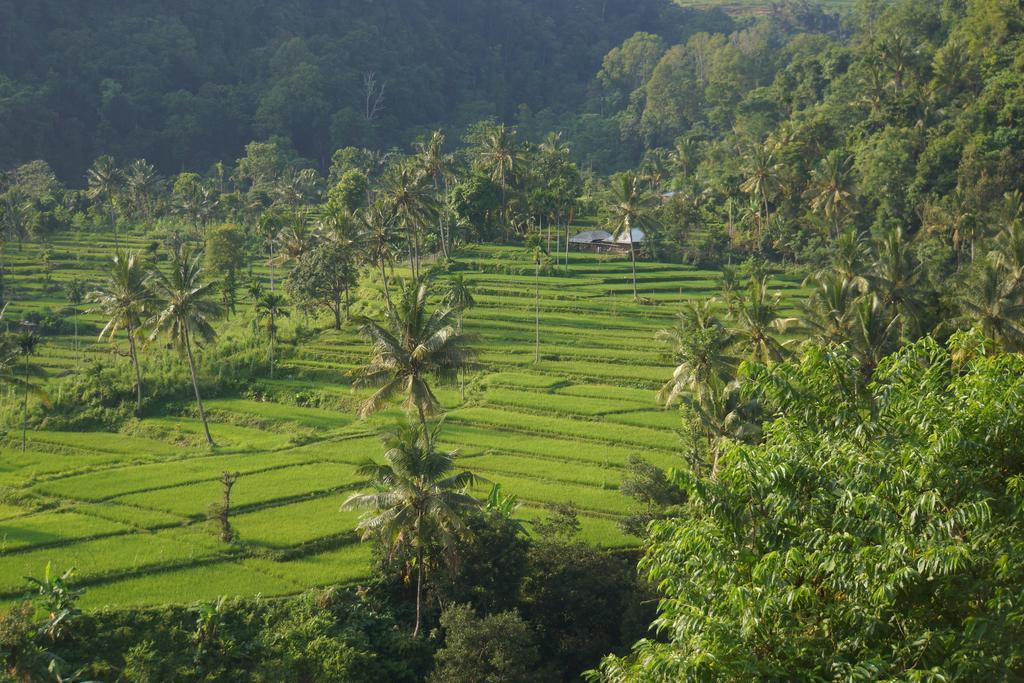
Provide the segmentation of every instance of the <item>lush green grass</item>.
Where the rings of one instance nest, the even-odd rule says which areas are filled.
[[[88,588],[84,605],[141,605],[209,599],[222,594],[287,595],[311,586],[360,581],[370,573],[370,547],[357,541],[358,512],[338,510],[345,499],[365,484],[356,473],[356,463],[381,457],[381,442],[373,433],[402,414],[393,406],[364,422],[355,418],[355,407],[371,390],[353,389],[345,372],[365,361],[368,347],[355,328],[326,329],[299,346],[274,379],[262,379],[247,398],[216,398],[206,401],[217,450],[204,447],[200,423],[190,411],[145,419],[128,434],[30,432],[27,452],[21,453],[15,397],[0,390],[0,412],[10,414],[6,439],[0,439],[0,487],[11,491],[0,505],[0,601],[18,595],[25,575],[40,575],[48,560],[62,568],[74,565]],[[459,465],[521,497],[518,516],[528,521],[546,518],[549,504],[573,502],[579,507],[583,540],[607,547],[634,546],[639,540],[623,534],[617,523],[634,505],[618,491],[627,458],[636,454],[664,468],[680,462],[679,412],[662,409],[655,403],[655,392],[673,371],[654,332],[671,325],[681,302],[715,295],[718,274],[674,264],[638,263],[639,288],[646,301],[633,301],[629,262],[622,256],[571,253],[569,267],[556,269],[540,277],[541,362],[534,362],[536,292],[531,263],[523,249],[483,245],[465,250],[456,265],[476,288],[477,306],[466,314],[465,329],[477,337],[479,367],[467,372],[465,401],[458,387],[437,387],[437,394],[448,413],[440,446],[460,450]],[[76,276],[97,283],[111,251],[110,234],[61,235],[54,243],[49,287],[35,246],[5,252],[10,321],[46,307],[56,311],[66,305],[57,284]],[[82,314],[78,352],[71,334],[45,338],[38,359],[55,379],[92,359],[115,359],[111,344],[94,340],[102,321],[94,314]],[[233,525],[242,545],[221,544],[206,517],[209,506],[220,499],[222,472],[241,472],[232,494]],[[250,335],[248,304],[243,301],[236,316],[222,324],[229,335]],[[281,337],[288,344],[297,324],[316,325],[297,314],[282,324]],[[776,278],[788,297],[800,294],[798,278]],[[134,234],[128,242],[137,249],[149,240]]]
[[[21,550],[32,547],[63,544],[81,538],[128,532],[126,525],[107,520],[101,520],[73,512],[58,513],[50,512],[6,519],[0,527],[0,548],[4,551]]]
[[[241,539],[275,548],[283,549],[331,536],[351,535],[362,512],[354,511],[341,512],[340,507],[350,494],[324,496],[296,503],[266,508],[236,516],[231,523]]]
[[[80,542],[70,542],[58,548],[49,548],[19,552],[5,552],[0,558],[0,594],[17,594],[25,585],[24,576],[41,576],[46,564],[52,560],[60,570],[73,566],[80,579],[92,580],[101,577],[118,576],[166,566],[183,565],[225,554],[225,549],[210,535],[199,531],[174,529],[150,533],[133,533]]]
[[[232,505],[238,508],[332,490],[350,485],[355,479],[355,466],[337,463],[315,463],[244,475],[238,479],[232,491]],[[220,500],[222,487],[219,481],[211,480],[192,484],[176,486],[119,497],[118,502],[191,517],[200,517],[206,513],[210,505]]]
[[[503,429],[567,436],[598,442],[658,449],[673,446],[668,442],[665,432],[639,428],[633,429],[624,429],[620,426],[601,421],[576,419],[564,419],[560,417],[519,413],[489,408],[466,408],[453,413],[450,418],[454,421]],[[599,448],[601,444],[594,444],[593,448]]]
[[[90,587],[81,600],[82,606],[87,608],[157,605],[172,602],[184,603],[213,600],[221,596],[250,596],[258,594],[268,596],[292,594],[301,590],[306,584],[273,575],[240,561],[222,561],[195,567],[152,572],[103,583]]]

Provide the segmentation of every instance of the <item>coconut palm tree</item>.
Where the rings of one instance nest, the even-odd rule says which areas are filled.
[[[124,185],[136,215],[142,215],[148,218],[152,218],[153,208],[153,197],[157,191],[160,179],[156,167],[142,159],[138,159],[128,164],[124,171]]]
[[[725,304],[730,315],[733,313],[736,302],[741,293],[742,284],[740,278],[737,268],[730,264],[723,264],[720,268],[719,286],[720,298]]]
[[[645,229],[649,232],[653,223],[652,210],[658,200],[651,194],[643,190],[639,176],[624,174],[619,177],[614,185],[610,199],[605,208],[609,221],[609,228],[616,240],[623,235],[627,236],[632,266],[632,285],[634,299],[638,299],[636,276],[636,261],[634,235],[635,229]]]
[[[921,266],[913,254],[909,240],[905,239],[901,229],[896,227],[883,235],[876,243],[875,260],[868,278],[871,291],[877,293],[883,304],[890,307],[894,316],[899,314],[900,320],[901,334],[905,339],[915,330],[922,308],[920,293]]]
[[[674,175],[681,178],[685,178],[689,177],[697,164],[699,153],[699,148],[695,138],[688,136],[684,136],[676,139],[674,148],[668,153],[668,161],[669,167]]]
[[[422,590],[428,559],[428,554],[437,548],[450,554],[466,527],[464,519],[468,512],[480,506],[480,502],[467,492],[477,481],[469,471],[454,473],[456,453],[435,450],[440,425],[412,424],[402,422],[384,434],[384,465],[368,459],[358,470],[359,475],[370,477],[376,492],[352,495],[342,506],[341,510],[370,509],[358,524],[363,540],[379,539],[387,549],[389,559],[408,557],[407,565],[414,564],[416,572],[416,615],[413,636],[419,636],[422,622]]]
[[[666,150],[659,148],[648,150],[644,157],[641,167],[642,178],[646,181],[651,192],[656,193],[660,193],[664,182],[669,174],[669,156]]]
[[[269,343],[269,359],[270,377],[273,378],[275,357],[275,349],[277,338],[277,320],[291,316],[286,306],[285,296],[271,292],[265,292],[256,300],[254,308],[257,321],[264,323],[264,327]]]
[[[839,234],[841,219],[852,212],[854,187],[853,178],[853,158],[840,150],[836,149],[829,152],[811,172],[810,185],[806,194],[809,198],[811,210],[824,215],[825,219],[831,222],[833,238]]]
[[[705,437],[707,446],[712,456],[710,478],[716,479],[720,465],[720,458],[730,440],[743,441],[756,439],[760,432],[759,421],[756,419],[759,407],[756,402],[744,399],[740,384],[736,380],[726,381],[712,374],[707,380],[705,390],[698,395],[682,394],[681,398],[692,416],[697,430]]]
[[[492,128],[484,137],[479,147],[477,163],[482,170],[489,175],[492,180],[498,183],[502,193],[502,217],[507,220],[507,191],[509,180],[516,167],[515,136],[515,130],[501,124]]]
[[[275,203],[287,206],[293,209],[303,204],[311,203],[317,200],[320,190],[322,179],[315,170],[309,168],[300,170],[288,169],[276,180],[271,188],[271,193]]]
[[[920,49],[908,34],[896,31],[882,38],[877,47],[879,60],[891,76],[891,84],[895,92],[899,93],[903,90],[906,76],[911,70],[920,53]]]
[[[276,241],[279,248],[277,255],[273,257],[273,265],[279,265],[296,261],[316,244],[316,237],[305,212],[295,210],[276,235]]]
[[[442,300],[442,304],[452,309],[457,315],[457,331],[461,334],[463,330],[463,324],[466,312],[477,304],[473,296],[471,285],[466,281],[461,273],[457,273],[448,278]],[[460,371],[460,394],[463,401],[465,400],[465,366]]]
[[[152,287],[163,308],[151,319],[153,330],[149,340],[153,340],[162,334],[187,358],[199,415],[202,422],[206,439],[211,447],[216,445],[210,433],[200,393],[192,345],[214,340],[217,336],[212,322],[222,314],[221,305],[215,297],[215,282],[202,282],[202,250],[193,251],[187,247],[174,252],[168,273],[156,272],[151,281]]]
[[[117,167],[113,158],[107,154],[96,159],[87,172],[87,195],[90,200],[108,209],[110,222],[115,232],[115,243],[117,238],[117,225],[114,213],[114,198],[120,186],[121,180],[121,174]]]
[[[275,246],[286,221],[283,211],[278,207],[272,207],[260,213],[257,225],[257,231],[264,240],[268,251],[267,262],[270,267],[270,286],[272,291],[276,290],[275,281],[277,259],[275,255]]]
[[[359,225],[357,240],[366,261],[378,270],[380,277],[388,312],[393,315],[394,311],[393,301],[391,296],[388,269],[399,249],[400,236],[394,222],[392,210],[381,202],[375,202],[357,214]]]
[[[993,249],[992,256],[1000,267],[1012,273],[1016,273],[1024,279],[1024,221],[1012,220],[998,233],[993,241]]]
[[[530,230],[527,234],[525,245],[527,252],[531,258],[535,267],[535,363],[540,363],[540,304],[541,300],[540,289],[540,272],[542,267],[550,263],[550,257],[545,247],[545,243],[538,231]]]
[[[0,367],[0,380],[10,385],[20,386],[22,393],[22,452],[26,451],[27,443],[28,397],[30,393],[41,393],[39,389],[32,384],[29,376],[42,374],[41,368],[30,363],[29,358],[37,353],[41,340],[38,334],[33,331],[18,334],[15,339],[16,351],[16,356],[21,358],[22,377],[18,379],[14,374],[14,357],[5,362],[7,369]]]
[[[476,302],[472,292],[472,286],[464,277],[461,273],[456,273],[449,277],[446,282],[442,300],[443,304],[460,314],[459,323],[459,328],[461,331],[461,316],[468,310],[476,305]]]
[[[863,290],[862,286],[835,270],[825,270],[807,278],[803,285],[814,284],[814,290],[803,304],[804,311],[802,321],[808,332],[808,341],[819,344],[841,343],[851,340],[858,310],[857,305]]]
[[[433,191],[429,182],[430,178],[413,160],[395,165],[387,175],[380,193],[381,199],[389,206],[393,219],[405,230],[411,274],[414,279],[419,278],[419,267],[422,232],[435,213],[436,203]]]
[[[746,170],[747,178],[740,186],[741,191],[757,199],[763,212],[758,223],[761,231],[767,222],[769,215],[769,200],[782,189],[781,175],[782,167],[776,160],[774,153],[768,146],[758,145],[746,156]]]
[[[63,283],[63,289],[70,305],[70,311],[73,315],[74,335],[74,349],[77,355],[79,349],[79,324],[80,306],[85,299],[86,293],[86,283],[82,280],[78,278],[73,278]],[[76,355],[76,365],[78,361],[78,357]]]
[[[955,254],[957,267],[959,267],[964,243],[968,243],[970,259],[973,263],[978,227],[977,216],[969,196],[959,185],[948,195],[938,202],[926,204],[920,211],[922,226],[927,232],[947,237]]]
[[[832,243],[830,250],[830,260],[831,268],[845,279],[849,280],[861,289],[867,288],[869,283],[866,276],[871,260],[871,251],[869,246],[854,227],[841,232]]]
[[[877,295],[868,294],[859,298],[855,305],[853,324],[849,341],[850,348],[860,362],[865,377],[870,377],[882,359],[896,350],[899,344],[898,314],[894,314]]]
[[[712,376],[726,382],[733,376],[740,360],[730,352],[736,341],[736,335],[728,330],[714,313],[714,304],[710,299],[702,302],[688,301],[678,315],[675,326],[656,332],[656,339],[667,344],[677,365],[672,377],[658,392],[657,399],[667,407],[677,402],[681,396],[688,392],[699,399],[710,390],[709,386]]]
[[[798,321],[794,317],[780,317],[781,294],[772,292],[768,283],[769,275],[758,278],[752,276],[745,295],[738,298],[734,314],[739,348],[745,351],[749,358],[758,362],[767,363],[782,360],[788,353],[784,344],[777,339],[775,335],[784,333]]]
[[[960,316],[953,323],[978,325],[985,335],[1001,344],[1008,351],[1018,351],[1024,349],[1024,289],[1021,284],[1022,276],[1020,271],[1005,267],[998,255],[993,255],[983,261],[968,280],[965,288],[959,298]]]
[[[124,331],[128,341],[130,358],[135,376],[136,416],[142,413],[142,382],[137,340],[153,303],[153,296],[148,286],[152,272],[135,251],[125,252],[117,251],[105,283],[98,289],[88,294],[86,299],[97,305],[89,311],[101,313],[108,319],[98,338],[101,342],[105,337],[113,341],[120,331]]]
[[[428,139],[418,142],[414,145],[416,152],[416,162],[421,170],[433,181],[434,191],[433,205],[438,208],[437,214],[438,222],[438,236],[443,255],[446,259],[450,257],[447,226],[448,216],[447,206],[442,198],[447,190],[449,177],[453,176],[455,165],[454,156],[443,151],[446,138],[442,131],[434,131]]]
[[[404,284],[393,311],[388,312],[384,321],[380,322],[365,317],[357,320],[363,333],[371,341],[371,354],[369,364],[349,372],[358,385],[379,386],[377,390],[362,403],[359,409],[360,416],[365,417],[381,408],[392,396],[403,396],[402,408],[409,413],[415,412],[425,429],[427,417],[440,413],[441,407],[428,382],[431,377],[449,383],[455,380],[460,369],[468,363],[474,353],[469,347],[470,337],[458,331],[456,310],[443,306],[429,312],[428,307],[429,290],[426,282],[411,281]]]

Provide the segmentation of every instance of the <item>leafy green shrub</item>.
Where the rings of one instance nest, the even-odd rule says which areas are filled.
[[[527,623],[514,610],[478,617],[469,605],[453,605],[442,613],[440,623],[445,635],[445,646],[435,654],[435,668],[428,680],[432,683],[534,683],[547,680],[556,680],[553,675],[538,672],[540,661],[534,634]]]
[[[801,360],[751,372],[751,388],[775,417],[766,427],[763,445],[734,444],[724,457],[717,480],[705,480],[680,470],[675,480],[689,498],[677,516],[652,523],[642,568],[662,591],[658,620],[664,639],[639,640],[629,658],[609,658],[595,679],[613,681],[752,680],[789,678],[794,671],[805,680],[1016,680],[1024,676],[1024,592],[1024,364],[1020,354],[980,356],[972,336],[956,335],[947,349],[927,338],[882,361],[871,384],[864,388],[859,362],[844,349],[812,350]]]
[[[23,316],[25,320],[35,325],[36,332],[44,336],[61,335],[65,336],[74,334],[75,328],[74,323],[70,315],[66,316],[46,306],[39,310],[30,312]],[[79,320],[78,333],[84,337],[92,336],[99,332],[95,325]]]
[[[35,406],[30,413],[30,424],[39,429],[74,431],[95,430],[118,431],[134,417],[134,377],[128,363],[117,360],[94,360],[84,365],[76,372],[61,380],[52,392],[53,403],[50,407]],[[261,377],[266,371],[266,355],[264,346],[254,340],[228,337],[207,348],[199,358],[198,369],[202,394],[209,398],[243,392],[254,377]],[[152,352],[142,355],[143,414],[155,412],[159,408],[173,408],[176,402],[188,403],[193,399],[191,380],[186,364],[172,354],[159,355]]]

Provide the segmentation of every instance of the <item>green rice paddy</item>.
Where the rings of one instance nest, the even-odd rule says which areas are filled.
[[[350,388],[343,372],[366,359],[367,346],[354,329],[322,331],[296,351],[258,398],[216,398],[207,403],[217,450],[198,446],[199,422],[187,413],[146,419],[132,434],[29,432],[26,453],[13,429],[0,445],[0,603],[23,594],[26,575],[40,575],[47,563],[76,568],[86,607],[186,603],[226,594],[282,596],[320,585],[356,582],[370,575],[370,549],[354,533],[359,514],[338,511],[348,494],[365,486],[355,472],[359,461],[382,454],[375,431],[400,414],[393,408],[362,422],[351,409],[366,391]],[[541,361],[534,362],[535,284],[529,259],[521,248],[488,246],[469,248],[458,255],[458,268],[476,289],[477,306],[466,315],[465,328],[478,336],[481,368],[466,375],[465,399],[457,386],[437,390],[447,412],[442,446],[460,451],[459,464],[520,497],[519,517],[528,520],[546,516],[548,504],[573,502],[580,510],[583,539],[607,547],[633,546],[639,541],[622,533],[615,522],[630,511],[632,502],[618,491],[628,457],[637,454],[664,468],[679,462],[678,414],[658,408],[654,392],[673,370],[654,332],[671,324],[682,300],[714,295],[716,273],[673,264],[638,263],[641,304],[632,300],[628,260],[620,256],[573,254],[568,267],[541,277]],[[51,272],[43,271],[38,246],[7,247],[5,270],[9,323],[35,310],[64,308],[59,282],[75,276],[97,283],[113,248],[110,234],[64,234],[50,246]],[[55,380],[90,358],[114,358],[111,344],[95,342],[98,317],[83,314],[79,352],[71,336],[45,337],[39,360]],[[242,473],[233,490],[233,523],[242,543],[229,546],[218,541],[205,514],[221,494],[220,474],[226,471]],[[241,303],[238,316],[224,325],[236,334],[248,334],[248,305]],[[793,296],[801,291],[798,279],[778,279],[776,285]],[[285,340],[301,320],[297,313],[282,329]],[[140,249],[150,240],[135,235],[130,243]],[[319,409],[300,397],[320,396]],[[14,397],[4,394],[0,402],[9,409]],[[143,353],[170,353],[154,346]]]

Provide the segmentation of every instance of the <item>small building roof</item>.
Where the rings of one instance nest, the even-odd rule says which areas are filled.
[[[632,242],[636,244],[641,243],[645,240],[646,236],[644,232],[636,227],[630,230],[631,235],[624,232],[615,240],[617,243],[624,244],[630,244],[630,237],[632,237]]]
[[[612,234],[606,231],[600,230],[588,230],[578,233],[570,238],[570,243],[585,244],[597,243],[612,240]]]

